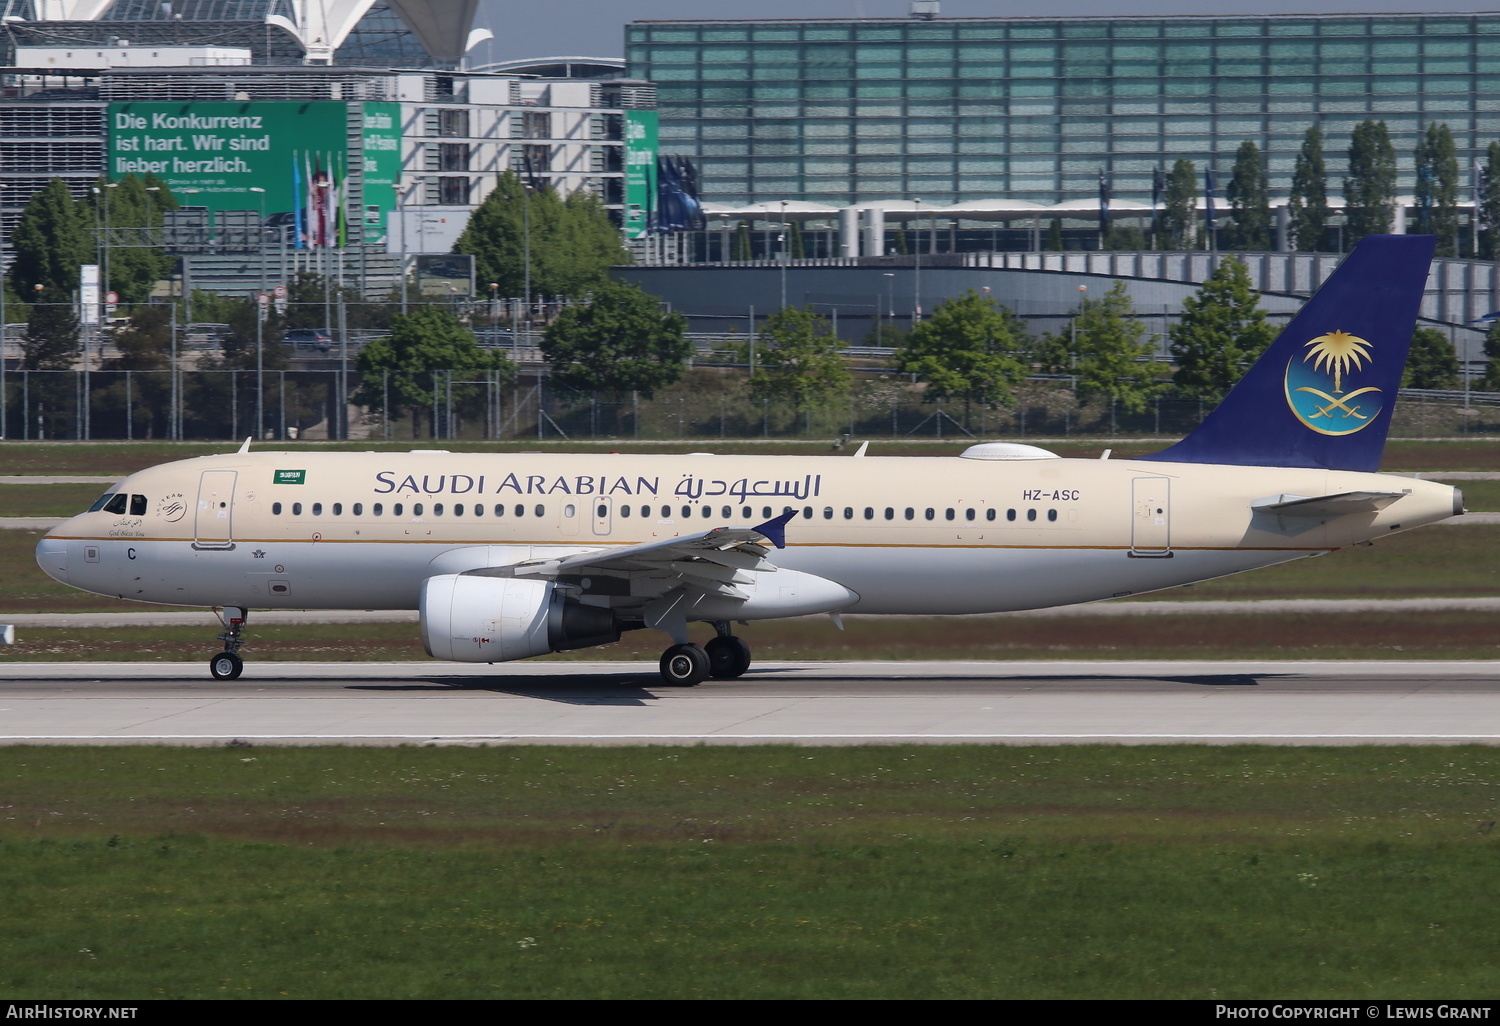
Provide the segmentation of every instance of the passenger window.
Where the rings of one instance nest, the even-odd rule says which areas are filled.
[[[280,515],[282,512],[282,502],[274,502],[272,508],[273,515]]]
[[[905,520],[913,520],[915,516],[915,512],[913,508],[907,507],[904,512]]]
[[[378,517],[383,515],[383,503],[375,503],[372,507],[372,511],[374,516]]]
[[[404,504],[400,503],[394,503],[392,509],[393,515],[398,517],[403,516]]]
[[[706,505],[701,508],[701,516],[705,518],[713,517],[713,510],[711,506]]]
[[[332,515],[337,516],[342,515],[343,511],[342,503],[334,503],[332,507]]]
[[[537,504],[534,509],[534,512],[537,517],[541,517],[545,515],[545,507],[541,504]]]
[[[925,513],[925,517],[928,521],[935,519],[935,510],[932,508],[926,508]]]
[[[433,507],[433,516],[439,516],[443,515],[444,509],[444,504],[440,503],[436,503]]]
[[[322,513],[322,503],[314,503],[311,508],[312,516],[320,516]]]
[[[145,516],[148,504],[146,496],[137,494],[132,494],[130,498],[130,515],[135,516]]]
[[[518,517],[524,516],[525,512],[525,508],[523,504],[517,503],[514,507],[514,515]]]
[[[767,506],[762,508],[762,518],[769,520],[773,515],[772,507]],[[790,507],[786,507],[783,512],[790,510]]]
[[[413,503],[413,517],[422,517],[424,510],[424,503]]]
[[[691,507],[685,505],[681,507],[681,514],[684,519],[691,517],[692,513]]]
[[[625,504],[618,508],[623,518],[629,518],[631,515],[631,508],[629,504]]]
[[[104,511],[114,514],[123,514],[126,512],[128,497],[126,493],[116,493],[104,507]]]
[[[973,507],[966,509],[965,514],[966,521],[974,521],[976,518],[976,511]]]
[[[363,503],[355,503],[352,507],[352,512],[354,516],[363,516]]]
[[[1055,509],[1048,509],[1048,522],[1055,522],[1058,517],[1058,511]]]
[[[886,507],[884,513],[885,520],[893,520],[895,516],[895,512],[894,508]]]
[[[1007,509],[1007,521],[1014,522],[1017,518],[1017,511],[1014,509]]]
[[[951,521],[955,519],[955,512],[953,508],[945,508],[945,519]]]
[[[607,505],[601,504],[596,507],[596,517],[602,519],[608,515],[608,509]]]
[[[482,503],[476,503],[474,506],[474,516],[479,517],[483,516],[484,507]]]
[[[299,502],[292,505],[292,513],[294,516],[298,516],[302,515],[302,504]]]
[[[997,518],[997,510],[994,508],[990,508],[986,510],[986,521],[995,521]]]
[[[812,519],[814,515],[814,511],[812,507],[804,507],[802,515],[808,520]],[[828,510],[829,514],[831,515],[831,510]]]
[[[742,517],[745,519],[750,519],[753,514],[753,509],[747,505],[742,508]]]
[[[563,511],[564,518],[573,518],[576,514],[576,507],[572,504],[565,504]]]
[[[1035,521],[1037,517],[1037,512],[1034,508],[1027,511],[1027,521]]]
[[[454,505],[453,514],[456,516],[462,516],[465,508],[463,503],[457,503]]]
[[[494,507],[494,515],[497,517],[505,517],[505,505],[496,503]]]
[[[116,493],[105,493],[98,498],[88,509],[86,512],[94,512],[103,510],[108,502],[113,498]]]

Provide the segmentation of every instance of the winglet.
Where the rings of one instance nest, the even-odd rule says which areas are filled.
[[[244,454],[249,452],[252,439],[253,436],[247,436],[244,442],[237,451],[237,454]]]
[[[799,513],[796,509],[788,509],[785,513],[751,529],[762,535],[772,542],[776,548],[781,549],[785,548],[785,525]]]

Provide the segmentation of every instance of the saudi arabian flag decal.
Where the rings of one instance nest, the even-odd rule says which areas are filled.
[[[1381,388],[1359,384],[1360,375],[1369,369],[1371,342],[1346,332],[1336,330],[1309,340],[1305,356],[1289,361],[1285,378],[1285,390],[1289,407],[1303,425],[1321,434],[1338,436],[1356,433],[1371,424],[1383,408]]]
[[[305,470],[276,470],[274,476],[274,484],[290,484],[301,485],[305,483]]]

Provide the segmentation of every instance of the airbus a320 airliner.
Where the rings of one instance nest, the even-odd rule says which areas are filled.
[[[1199,428],[1162,452],[1136,459],[1065,459],[1033,446],[980,443],[953,457],[839,457],[505,453],[251,452],[248,441],[238,452],[170,463],[134,473],[38,543],[37,561],[52,578],[84,590],[136,601],[220,607],[227,627],[209,667],[215,679],[239,677],[244,630],[250,609],[417,609],[426,652],[439,659],[493,663],[615,642],[623,631],[654,627],[672,640],[659,663],[667,684],[686,685],[744,674],[752,655],[730,624],[809,614],[963,614],[1039,608],[1149,592],[1321,554],[1461,514],[1461,493],[1438,483],[1377,473],[1434,246],[1431,236],[1379,236],[1364,239]],[[703,645],[691,641],[690,625],[702,623],[715,635]]]

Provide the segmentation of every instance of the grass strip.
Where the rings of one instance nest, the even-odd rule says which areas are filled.
[[[9,999],[312,998],[1490,998],[1500,984],[1487,894],[1499,852],[1494,831],[1500,750],[1479,747],[1399,748],[890,746],[813,749],[766,746],[749,748],[284,749],[14,748],[0,750],[0,993]]]

